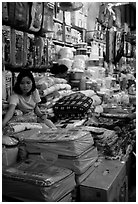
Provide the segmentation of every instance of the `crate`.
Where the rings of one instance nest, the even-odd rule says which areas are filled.
[[[116,160],[104,160],[90,175],[85,181],[81,183],[80,188],[80,201],[87,202],[127,202],[128,200],[128,185],[126,173],[126,166],[125,162],[123,162]]]

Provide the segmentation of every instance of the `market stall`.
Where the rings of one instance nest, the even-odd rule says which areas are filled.
[[[136,154],[136,63],[135,18],[132,14],[131,22],[126,13],[126,9],[132,12],[136,11],[136,6],[130,3],[122,4],[95,3],[94,5],[98,10],[92,18],[91,13],[91,3],[71,2],[2,2],[2,18],[3,22],[2,31],[2,49],[2,117],[4,122],[9,106],[9,99],[13,92],[14,86],[18,80],[18,74],[22,70],[28,70],[32,73],[38,94],[40,98],[38,105],[40,111],[55,125],[50,127],[32,113],[25,113],[16,106],[13,116],[2,129],[2,188],[3,200],[8,201],[39,202],[89,202],[112,201],[126,202],[129,200],[128,195],[128,187],[130,186],[131,156]],[[92,25],[88,22],[91,16],[94,28],[91,32]],[[127,21],[124,20],[123,15]]]

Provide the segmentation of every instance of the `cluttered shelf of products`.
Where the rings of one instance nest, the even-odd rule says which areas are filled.
[[[68,44],[64,41],[62,46],[52,53],[53,43],[59,43],[40,36],[31,33],[21,32],[7,26],[3,33],[4,34],[3,53],[3,65],[2,118],[4,118],[9,108],[9,99],[12,94],[13,86],[18,80],[18,72],[25,69],[27,74],[29,70],[33,75],[35,84],[41,99],[38,104],[41,111],[56,127],[50,128],[45,124],[41,122],[38,123],[38,117],[30,112],[25,114],[17,107],[15,110],[12,118],[2,130],[3,135],[2,140],[2,187],[3,201],[46,202],[116,202],[128,202],[128,188],[133,177],[130,171],[132,164],[131,157],[135,156],[136,136],[136,73],[134,49],[129,42],[123,41],[124,54],[116,64],[113,63],[113,57],[122,47],[122,35],[113,31],[113,30],[106,32],[106,44],[100,40],[93,40],[89,45],[85,42],[74,42],[73,46],[63,47]],[[104,59],[103,53],[105,44],[106,48],[107,62]],[[118,47],[114,47],[112,43],[116,40]],[[51,47],[47,48],[49,43],[51,43]],[[54,60],[56,62],[49,65]],[[112,52],[113,47],[115,53]],[[51,23],[49,27],[51,30]],[[102,45],[99,46],[100,41]]]

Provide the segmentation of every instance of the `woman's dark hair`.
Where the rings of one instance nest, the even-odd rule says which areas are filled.
[[[32,89],[30,90],[31,91],[26,94],[29,95],[36,89],[36,86],[35,81],[33,75],[30,71],[26,69],[22,69],[18,75],[17,78],[17,80],[13,89],[14,92],[21,95],[22,93],[21,88],[20,90],[20,85],[22,80],[24,77],[28,77],[32,82]]]

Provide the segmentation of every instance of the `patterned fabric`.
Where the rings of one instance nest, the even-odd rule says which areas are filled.
[[[77,92],[64,97],[57,101],[53,108],[55,115],[60,118],[73,117],[77,118],[80,117],[85,116],[88,112],[93,102],[93,100],[89,97],[85,96],[84,94],[80,93]]]

